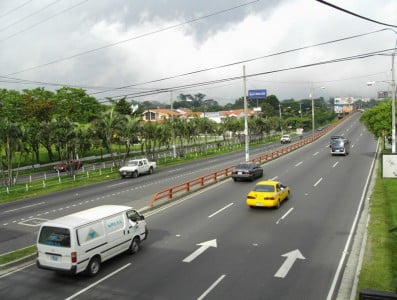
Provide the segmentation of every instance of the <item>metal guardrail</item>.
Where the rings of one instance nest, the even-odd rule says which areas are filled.
[[[231,173],[235,166],[232,166],[225,169],[220,170],[194,179],[172,187],[166,189],[161,191],[154,194],[150,202],[149,207],[153,208],[156,202],[160,200],[165,199],[171,200],[175,197],[181,196],[181,194],[185,194],[191,192],[193,187],[203,188],[206,185],[212,184],[216,182],[220,179],[224,179],[230,176]],[[330,125],[326,128],[319,132],[315,133],[315,134],[276,150],[270,153],[262,155],[249,161],[255,162],[261,164],[270,160],[272,160],[290,152],[312,142],[325,134],[334,128],[339,124],[349,117],[347,116]]]

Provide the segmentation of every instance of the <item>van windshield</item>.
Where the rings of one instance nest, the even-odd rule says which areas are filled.
[[[39,243],[41,244],[60,247],[70,247],[70,233],[69,229],[56,227],[44,226],[41,230],[39,238]]]

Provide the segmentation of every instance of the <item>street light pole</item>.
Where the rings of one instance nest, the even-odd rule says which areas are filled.
[[[313,92],[313,88],[314,87],[310,86],[310,93],[309,95],[311,100],[312,110],[312,135],[314,135],[315,126],[314,117],[314,105]]]
[[[172,89],[170,92],[170,103],[171,117],[172,141],[173,157],[176,158],[176,150],[175,139],[175,135],[173,117],[173,98]]]
[[[393,53],[392,56],[392,154],[395,154],[396,152],[396,129],[395,110],[396,92],[396,88],[394,70],[394,63],[395,53]]]
[[[245,65],[243,65],[243,69],[244,87],[244,125],[245,143],[245,160],[248,161],[249,161],[249,146],[248,127],[248,123],[247,116],[248,112],[246,94],[246,80]]]

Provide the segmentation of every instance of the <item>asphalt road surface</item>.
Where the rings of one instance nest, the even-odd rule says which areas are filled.
[[[292,191],[291,197],[278,209],[249,208],[245,204],[245,194],[254,187],[255,182],[236,182],[226,180],[146,215],[150,233],[138,254],[131,256],[123,254],[112,260],[103,264],[101,273],[95,279],[82,276],[63,276],[31,266],[0,278],[0,298],[6,299],[229,299],[331,299],[335,291],[332,284],[335,278],[347,240],[351,234],[351,228],[363,195],[376,150],[376,142],[358,121],[356,114],[334,130],[331,134],[342,134],[351,140],[351,153],[347,156],[330,156],[327,135],[300,149],[264,165],[265,178],[275,178],[290,186]],[[88,189],[86,198],[93,197],[94,191]],[[123,200],[113,196],[112,203],[119,203]],[[148,175],[141,180],[150,182]],[[98,193],[104,193],[98,184]]]

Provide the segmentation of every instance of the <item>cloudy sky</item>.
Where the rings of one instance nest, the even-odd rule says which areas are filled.
[[[231,80],[242,76],[244,64],[247,77],[247,89],[266,89],[268,94],[274,94],[281,100],[294,98],[296,100],[308,98],[311,89],[314,96],[333,97],[343,96],[364,97],[376,97],[376,91],[388,90],[389,84],[381,81],[391,80],[391,55],[378,55],[352,60],[344,58],[395,48],[397,34],[391,30],[381,30],[388,27],[355,17],[313,0],[148,0],[0,0],[0,88],[23,90],[42,86],[52,91],[64,85],[82,87],[102,102],[107,97],[128,95],[129,99],[169,102],[171,88],[174,99],[180,93],[189,94],[204,93],[207,98],[217,100],[220,104],[232,103],[244,94],[243,79]],[[397,25],[397,0],[329,0],[328,2],[360,15],[386,24]],[[363,34],[363,36],[318,46],[310,46]],[[337,59],[342,61],[302,68],[302,66],[332,61]],[[369,81],[377,82],[373,87],[366,86]],[[306,49],[290,51],[302,47]]]

